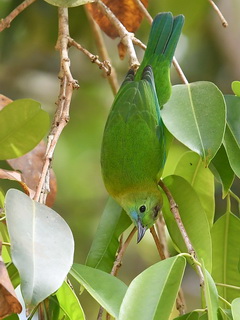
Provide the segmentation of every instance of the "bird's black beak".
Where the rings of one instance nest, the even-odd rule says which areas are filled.
[[[138,223],[138,227],[137,225],[138,229],[138,232],[137,243],[139,243],[143,237],[147,229],[145,226],[144,228],[139,218]]]

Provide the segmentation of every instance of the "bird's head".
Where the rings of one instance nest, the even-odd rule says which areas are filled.
[[[126,211],[137,228],[138,232],[137,243],[142,239],[147,229],[151,227],[154,223],[158,216],[161,210],[163,201],[162,196],[158,189],[156,193],[143,193],[132,195],[129,200],[127,205],[123,206]]]

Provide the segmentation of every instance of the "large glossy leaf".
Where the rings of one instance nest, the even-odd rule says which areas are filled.
[[[224,137],[224,145],[229,161],[231,167],[235,174],[239,177],[240,177],[240,160],[239,162],[240,156],[240,149],[239,145],[230,128],[228,124],[226,125],[226,129]]]
[[[222,145],[215,156],[212,160],[209,167],[212,172],[217,180],[222,184],[222,197],[225,198],[228,192],[231,187],[234,180],[235,175],[229,163],[229,161],[225,150],[223,146],[224,145]]]
[[[196,193],[189,183],[186,180],[179,176],[169,176],[163,180],[165,184],[170,190],[174,199],[178,206],[179,212],[187,233],[199,259],[203,258],[206,268],[211,272],[212,256],[212,249],[210,232],[210,228],[206,214]],[[176,247],[182,252],[187,252],[185,244],[169,206],[167,199],[164,199],[163,212],[164,218],[166,222],[169,233]]]
[[[16,158],[26,153],[32,149],[38,144],[48,131],[49,125],[49,114],[40,108],[40,104],[36,101],[29,99],[20,99],[22,100],[17,100],[9,104],[4,108],[0,112],[0,159],[4,160],[7,159]]]
[[[62,285],[58,290],[54,296],[56,297],[56,300],[50,297],[51,302],[56,304],[59,309],[60,309],[61,313],[61,318],[58,319],[66,319],[66,316],[68,320],[85,320],[85,316],[83,310],[77,297],[73,290],[71,288],[65,280]]]
[[[208,320],[218,320],[218,307],[219,309],[218,302],[218,292],[216,288],[215,284],[209,272],[203,267],[202,270],[203,270],[204,280],[204,288],[203,288],[206,305],[208,313]]]
[[[219,89],[212,83],[208,82],[196,82],[186,85],[178,85],[173,87],[172,94],[170,99],[161,111],[161,113],[164,123],[169,131],[180,141],[187,146],[193,151],[197,152],[204,160],[207,165],[214,156],[222,143],[225,127],[226,117],[225,104],[223,96]]]
[[[86,4],[87,3],[93,2],[96,0],[44,0],[47,2],[52,5],[60,7],[74,7]]]
[[[163,178],[169,175],[175,174],[174,173],[175,169],[179,160],[182,156],[185,153],[189,151],[189,149],[184,145],[178,141],[179,140],[174,139],[171,144],[169,150],[163,172],[162,177]]]
[[[112,268],[113,264],[115,260],[117,250],[119,246],[118,238],[127,227],[131,224],[131,220],[117,203],[110,197],[105,208],[102,216],[96,233],[91,247],[86,261],[86,265],[103,270],[103,271],[110,272]]]
[[[227,107],[227,120],[229,127],[231,130],[239,146],[240,146],[240,128],[239,124],[240,120],[240,97],[235,96],[231,95],[226,95],[225,98],[226,103]]]
[[[199,313],[195,311],[188,313],[184,315],[180,316],[176,318],[173,319],[175,320],[198,320],[199,318]]]
[[[233,300],[232,303],[232,312],[233,320],[239,320],[240,318],[240,298],[237,298]]]
[[[87,291],[92,295],[94,299],[98,301],[113,317],[118,318],[119,310],[124,296],[127,290],[127,286],[121,281],[117,278],[101,270],[78,264],[74,264],[71,270],[71,274],[80,284],[84,286]]]
[[[185,258],[181,256],[176,256],[157,263],[145,270],[132,281],[127,291],[120,309],[119,320],[127,320],[131,319],[146,320],[168,319],[174,306],[176,298],[182,279],[185,268],[186,262]]]
[[[54,211],[48,207],[32,200],[23,193],[17,190],[11,189],[7,192],[6,199],[6,214],[7,222],[11,243],[13,261],[19,272],[21,279],[21,288],[24,299],[27,306],[30,310],[40,302],[60,287],[71,267],[73,259],[74,243],[72,234],[70,229],[64,220]]]
[[[215,209],[214,186],[214,177],[210,170],[205,166],[201,159],[199,155],[193,152],[186,152],[180,159],[175,170],[174,174],[182,177],[187,180],[196,192],[203,207],[206,213],[210,226],[212,226],[214,215]]]
[[[215,282],[235,286],[239,286],[240,282],[239,264],[240,258],[240,252],[238,248],[240,248],[240,219],[231,213],[227,212],[215,222],[211,231],[213,248],[213,258],[212,275]],[[220,295],[231,303],[232,300],[240,296],[240,291],[229,287],[225,287],[219,286],[218,291]],[[224,308],[228,306],[223,305]]]

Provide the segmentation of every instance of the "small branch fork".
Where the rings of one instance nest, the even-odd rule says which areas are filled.
[[[46,151],[45,160],[37,190],[35,195],[34,200],[45,203],[48,191],[49,191],[49,172],[55,148],[58,140],[62,131],[67,124],[69,120],[69,111],[73,90],[79,88],[77,81],[73,79],[70,69],[70,61],[68,55],[68,39],[70,38],[69,34],[68,17],[68,8],[58,8],[59,22],[59,31],[57,43],[56,48],[60,53],[60,57],[61,61],[59,77],[60,81],[60,91],[57,103],[57,107],[54,118],[51,130],[48,139],[47,147]]]

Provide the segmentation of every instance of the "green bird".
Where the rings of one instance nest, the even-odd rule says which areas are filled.
[[[146,51],[142,62],[136,74],[130,69],[115,98],[107,120],[102,141],[101,160],[102,173],[105,186],[110,195],[119,203],[129,216],[138,230],[137,243],[141,240],[147,229],[153,225],[162,207],[163,199],[158,184],[165,163],[166,155],[163,123],[161,119],[160,109],[167,101],[171,94],[170,68],[177,43],[179,39],[184,21],[184,17],[180,15],[174,18],[171,13],[161,13],[156,16],[152,24]]]

